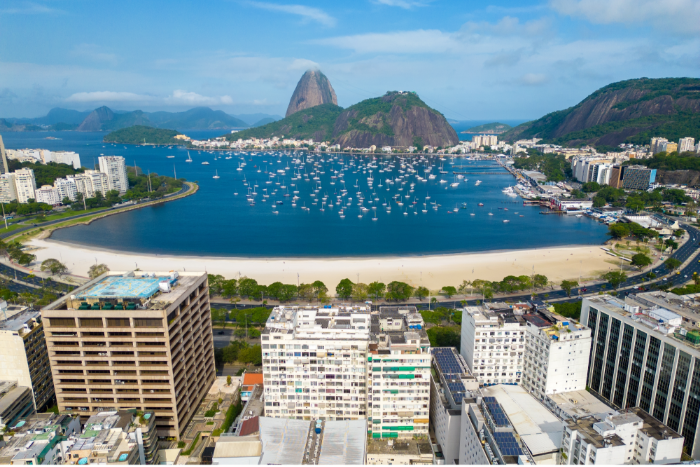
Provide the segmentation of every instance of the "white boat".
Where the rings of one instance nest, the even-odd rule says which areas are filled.
[[[187,157],[186,162],[192,162],[193,160],[192,161],[189,151],[188,153],[188,159]]]
[[[218,170],[216,170],[216,172],[215,176],[213,176],[214,179],[218,179],[221,177],[219,176],[218,175]]]
[[[476,186],[480,185],[482,182],[483,181],[477,180],[475,183]]]
[[[170,159],[175,158],[175,156],[173,155],[168,155],[170,156],[165,156]]]
[[[209,162],[208,161],[204,161],[203,163],[202,161],[202,165],[209,165]]]

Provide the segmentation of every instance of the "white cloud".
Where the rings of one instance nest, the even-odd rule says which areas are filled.
[[[0,14],[61,14],[65,13],[64,11],[54,8],[32,2],[22,2],[18,4],[21,6],[0,9]]]
[[[632,24],[649,23],[667,33],[696,34],[700,32],[700,2],[696,0],[550,0],[550,6],[556,11],[561,14],[574,17],[582,17],[595,24],[612,24],[617,23]]]
[[[234,103],[232,98],[227,95],[216,97],[211,97],[205,96],[192,92],[181,90],[175,90],[172,95],[164,99],[164,103],[178,105],[180,104],[202,106],[203,105],[211,105],[224,104],[229,105]]]
[[[548,81],[548,77],[544,74],[531,73],[527,73],[520,77],[519,82],[524,85],[535,86],[542,85]]]
[[[405,9],[411,9],[415,7],[420,7],[425,6],[433,0],[373,0],[375,3],[388,6],[392,6],[399,7]]]
[[[74,46],[71,52],[71,55],[79,57],[83,57],[93,61],[106,63],[116,65],[119,60],[116,54],[104,52],[100,48],[100,47],[94,44],[79,44]]]
[[[254,7],[270,11],[275,11],[287,13],[299,16],[306,21],[314,21],[329,27],[335,26],[336,22],[335,18],[329,15],[320,9],[303,5],[288,5],[263,2],[251,1],[246,3]]]
[[[443,32],[439,30],[420,30],[383,33],[371,33],[327,38],[311,41],[314,43],[352,50],[358,53],[398,53],[403,54],[426,53],[445,53],[458,49],[462,46],[455,38],[453,34]]]
[[[80,103],[97,102],[142,102],[155,100],[153,96],[144,95],[128,92],[100,91],[93,92],[82,92],[74,93],[65,100],[68,102],[76,102]]]

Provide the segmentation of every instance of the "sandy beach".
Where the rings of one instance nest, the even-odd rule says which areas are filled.
[[[483,253],[423,256],[363,258],[278,258],[262,259],[213,257],[161,256],[101,250],[38,238],[28,242],[37,258],[35,265],[48,258],[55,258],[66,264],[72,274],[86,277],[89,267],[97,262],[106,264],[111,270],[172,270],[205,271],[211,274],[221,274],[227,278],[250,277],[263,284],[279,281],[286,283],[306,283],[321,280],[330,288],[334,288],[339,281],[346,278],[363,283],[401,281],[435,290],[448,285],[458,286],[464,280],[484,279],[489,280],[499,280],[508,275],[529,275],[533,272],[547,276],[550,281],[559,282],[564,279],[595,278],[615,266],[608,262],[611,258],[598,246],[577,246]]]

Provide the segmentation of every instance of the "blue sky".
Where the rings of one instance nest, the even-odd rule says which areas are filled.
[[[641,77],[700,76],[700,0],[573,0],[509,1],[437,0],[267,1],[225,0],[193,1],[3,0],[0,4],[0,117],[39,117],[55,106],[84,110],[106,105],[115,109],[180,110],[203,105],[233,113],[270,113],[283,115],[300,74],[310,67],[320,68],[330,79],[342,107],[392,90],[412,90],[448,117],[461,120],[494,119],[531,119],[575,104],[598,88],[615,81]]]

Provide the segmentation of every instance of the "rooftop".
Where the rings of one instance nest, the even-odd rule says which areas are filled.
[[[372,438],[367,441],[367,454],[394,454],[404,456],[410,455],[413,456],[428,456],[432,457],[432,450],[430,444],[424,441],[409,439],[401,439],[400,441],[396,439],[378,439]]]
[[[602,402],[592,394],[585,390],[581,390],[550,394],[545,396],[565,414],[570,418],[577,417],[583,417],[595,414],[606,414],[614,411],[606,404]]]
[[[534,456],[556,451],[560,448],[563,429],[563,423],[544,406],[520,386],[498,385],[481,388],[485,397],[493,397],[499,403],[513,427]]]
[[[442,387],[445,392],[445,401],[447,406],[451,409],[458,410],[464,398],[475,399],[479,384],[474,376],[470,372],[463,357],[459,354],[455,348],[449,347],[434,347],[430,349],[433,356],[433,362],[437,375],[436,382]]]
[[[328,421],[324,423],[320,453],[317,464],[320,465],[364,465],[366,456],[367,446],[367,419],[361,419],[359,420],[333,421]]]

